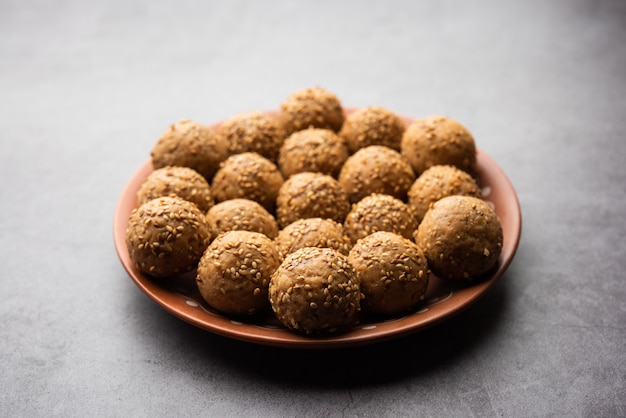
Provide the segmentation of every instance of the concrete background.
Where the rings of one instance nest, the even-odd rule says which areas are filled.
[[[618,0],[498,1],[228,1],[1,1],[0,6],[0,337],[0,416],[477,416],[530,417],[555,416],[626,417],[626,252],[624,216],[626,205],[626,3]],[[412,118],[441,113],[463,122],[473,133],[478,145],[505,170],[518,192],[525,223],[517,256],[501,281],[472,308],[435,328],[392,342],[360,348],[323,352],[274,349],[229,340],[193,327],[166,313],[139,291],[119,264],[112,242],[113,211],[124,184],[148,155],[155,140],[169,124],[183,117],[213,123],[243,111],[275,109],[292,91],[317,84],[337,94],[346,107],[380,105]]]

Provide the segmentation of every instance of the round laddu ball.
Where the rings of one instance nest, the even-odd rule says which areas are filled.
[[[132,211],[126,232],[126,242],[131,260],[137,269],[146,274],[156,277],[168,277],[184,273],[194,269],[211,239],[210,228],[204,215],[195,204],[175,196],[167,196],[150,200]]]
[[[198,288],[204,300],[212,307],[224,313],[234,315],[253,315],[268,307],[268,287],[271,276],[280,264],[275,243],[265,235],[260,233],[247,231],[229,231],[217,237],[208,247],[199,262],[196,280]]]
[[[305,172],[296,174],[286,180],[279,191],[276,203],[277,220],[281,229],[299,219],[319,217],[331,219],[342,224],[350,209],[350,205],[347,195],[339,184],[337,180],[330,176],[320,173]]]
[[[289,135],[297,131],[309,128],[309,127],[330,129],[336,132],[340,130],[345,118],[344,112],[341,103],[336,95],[320,87],[302,89],[294,92],[281,104],[279,112],[279,121],[286,134]]]
[[[152,163],[155,169],[171,166],[179,166],[190,167],[202,175],[210,182],[220,165],[228,156],[228,145],[225,140],[216,135],[208,126],[189,120],[183,120],[170,126],[156,142],[151,152]]]
[[[193,169],[186,167],[168,166],[152,171],[142,184],[137,192],[138,204],[140,205],[158,197],[168,196],[173,194],[183,199],[194,203],[201,211],[206,212],[214,205],[214,201],[209,184],[205,178]]]
[[[361,149],[347,159],[339,175],[339,182],[348,195],[351,203],[355,203],[367,196],[375,193],[391,195],[401,200],[405,201],[409,189],[415,180],[415,176],[411,167],[402,157],[399,152],[384,146],[373,145]]]
[[[278,233],[278,226],[274,217],[262,206],[258,203],[251,200],[238,198],[221,202],[212,207],[207,214],[207,219],[214,235],[217,236],[223,233],[234,230],[243,230],[262,233],[272,239],[276,237]]]
[[[330,219],[314,218],[308,218],[296,221],[288,225],[283,229],[279,231],[276,242],[281,259],[284,259],[287,255],[300,249],[306,247],[332,248],[345,255],[348,254],[352,246],[349,240],[344,234],[342,225]]]
[[[258,202],[271,213],[274,209],[278,192],[283,183],[283,177],[274,163],[256,153],[247,152],[230,156],[220,167],[213,180],[212,191],[217,202],[238,198],[244,198]]]
[[[424,217],[415,234],[415,242],[423,250],[428,262],[429,267],[434,274],[441,278],[459,280],[466,280],[478,278],[495,267],[502,249],[503,237],[502,227],[493,209],[484,201],[476,197],[454,195],[443,198],[433,204]]]
[[[418,177],[409,190],[408,195],[408,204],[418,221],[421,221],[431,204],[439,200],[444,197],[454,195],[464,195],[476,197],[480,197],[481,191],[475,179],[466,172],[456,167],[447,165],[436,165],[427,169]]]
[[[374,194],[364,198],[360,201],[353,205],[351,210],[347,216],[344,223],[344,230],[346,234],[350,239],[352,243],[356,243],[360,239],[379,231],[393,232],[408,239],[412,239],[414,233],[417,228],[418,224],[409,207],[403,201],[388,195]]]
[[[295,132],[286,139],[280,150],[278,161],[278,165],[284,177],[287,178],[292,175],[303,172],[319,172],[336,177],[339,173],[342,166],[348,157],[348,151],[342,139],[334,132],[328,129],[312,128]]]
[[[358,279],[352,266],[344,255],[333,249],[327,248],[306,247],[288,255],[272,276],[269,288],[269,300],[276,316],[285,327],[304,334],[324,334],[336,332],[351,326],[356,322],[360,307],[361,294]]]
[[[217,130],[217,135],[223,138],[229,145],[229,150],[230,154],[237,154],[245,152],[256,152],[272,161],[276,159],[280,148],[284,140],[285,135],[277,120],[269,115],[257,112],[249,112],[236,115],[222,123]]]
[[[383,145],[400,152],[402,136],[405,130],[405,124],[399,117],[387,109],[373,106],[359,109],[347,116],[341,129],[339,134],[345,141],[351,153],[353,153],[362,148],[372,145]]]
[[[422,251],[415,243],[392,232],[379,231],[358,241],[351,251],[348,258],[356,272],[364,298],[361,302],[363,312],[386,315],[395,315],[407,312],[413,309],[424,299],[429,281],[429,276],[427,260]]]
[[[476,171],[476,149],[474,139],[470,132],[458,122],[452,119],[440,116],[433,116],[416,120],[408,126],[403,136],[401,144],[402,154],[409,162],[417,175],[434,165],[453,165],[473,175]]]

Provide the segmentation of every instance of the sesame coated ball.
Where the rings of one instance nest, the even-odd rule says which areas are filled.
[[[360,239],[378,231],[386,231],[395,233],[408,239],[412,239],[414,233],[417,228],[418,224],[409,207],[405,203],[398,199],[388,195],[378,194],[374,194],[364,198],[360,201],[353,205],[351,210],[347,216],[344,225],[345,232],[354,244]]]
[[[423,250],[428,262],[430,270],[440,278],[456,280],[469,280],[477,278],[495,267],[502,249],[503,233],[501,225],[494,210],[484,201],[476,197],[455,195],[442,198],[433,204],[424,217],[415,234],[415,242]]]
[[[151,156],[154,168],[156,169],[168,166],[183,166],[193,168],[210,182],[222,161],[228,157],[228,145],[223,139],[219,137],[207,126],[191,120],[183,120],[169,126],[168,130],[162,134],[156,142],[151,152]]]
[[[224,201],[217,204],[210,209],[207,214],[207,220],[214,235],[217,236],[223,233],[233,230],[244,230],[262,233],[272,239],[274,239],[278,233],[278,226],[274,217],[262,206],[258,203],[251,200],[238,198]]]
[[[345,118],[343,109],[341,103],[336,95],[320,87],[302,89],[294,92],[281,104],[279,112],[279,121],[285,132],[288,135],[300,130],[306,129],[310,127],[331,129],[336,132],[340,130]]]
[[[358,278],[352,266],[344,255],[333,249],[327,248],[306,247],[288,255],[271,277],[269,289],[269,298],[273,311],[284,326],[292,330],[309,335],[334,333],[353,325],[360,310],[361,295]]]
[[[431,204],[444,197],[452,195],[464,195],[476,197],[480,197],[481,190],[473,177],[466,172],[456,167],[448,165],[436,165],[427,169],[418,177],[409,190],[408,195],[408,203],[418,221],[421,221]]]
[[[401,139],[405,129],[405,125],[399,116],[384,108],[372,106],[359,109],[348,115],[345,120],[339,135],[344,139],[351,153],[353,153],[362,148],[372,145],[383,145],[400,152]]]
[[[208,247],[199,262],[196,281],[199,290],[204,300],[212,307],[224,313],[234,315],[253,315],[268,307],[268,287],[271,276],[279,265],[278,253],[274,242],[265,235],[260,233],[247,231],[229,231],[217,237]]]
[[[341,185],[348,195],[351,203],[355,203],[367,196],[374,193],[387,194],[404,201],[406,198],[407,192],[415,180],[415,176],[411,167],[402,157],[399,152],[384,146],[373,145],[361,149],[348,158],[341,170],[338,180]]]
[[[236,115],[225,121],[220,125],[217,131],[217,135],[224,139],[229,145],[229,151],[231,155],[246,152],[256,152],[272,161],[276,159],[280,148],[284,140],[285,136],[284,132],[276,119],[266,114],[258,112],[251,112]]]
[[[342,224],[350,209],[350,205],[347,195],[339,184],[337,180],[330,176],[320,173],[305,172],[296,174],[285,181],[279,191],[276,203],[276,209],[277,219],[280,227],[284,227],[293,222],[300,219],[318,217],[331,219]]]
[[[349,239],[345,236],[342,225],[330,219],[312,218],[301,219],[290,224],[283,229],[279,231],[276,242],[281,259],[284,259],[287,255],[300,249],[306,247],[332,248],[345,255],[349,253],[351,246]]]
[[[284,177],[287,178],[292,175],[303,172],[319,172],[336,177],[339,173],[342,166],[348,157],[348,151],[343,141],[336,133],[328,129],[310,128],[304,130],[295,132],[286,139],[280,150],[278,161],[278,165]]]
[[[173,194],[183,199],[194,203],[201,211],[205,212],[215,205],[209,184],[205,178],[193,169],[186,167],[168,166],[152,171],[141,185],[137,193],[138,203],[140,205],[158,197],[167,196]]]
[[[413,309],[424,299],[429,281],[429,274],[427,261],[421,249],[413,242],[396,234],[389,232],[379,231],[358,241],[351,251],[348,258],[355,270],[360,282],[361,290],[364,296],[361,305],[364,312],[385,315],[394,315],[404,313]]]
[[[236,198],[244,198],[258,202],[271,213],[274,209],[279,190],[283,183],[283,177],[274,163],[256,153],[247,152],[230,156],[220,167],[213,180],[212,189],[216,201],[220,202]]]
[[[476,149],[474,139],[470,132],[458,122],[450,118],[439,116],[433,116],[416,120],[406,129],[401,142],[402,154],[412,166],[414,172],[418,175],[433,165],[453,165],[473,175],[476,170]]]
[[[150,200],[132,211],[126,232],[126,242],[131,260],[137,269],[146,274],[155,277],[168,277],[184,273],[194,269],[211,239],[210,227],[206,221],[204,213],[200,211],[196,205],[173,195]]]

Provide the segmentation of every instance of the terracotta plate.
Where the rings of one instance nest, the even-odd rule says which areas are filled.
[[[169,283],[153,280],[139,272],[130,261],[125,240],[125,231],[130,214],[137,204],[136,193],[141,184],[153,169],[150,160],[146,161],[130,179],[119,198],[114,217],[114,242],[121,263],[137,286],[150,298],[163,308],[181,319],[201,328],[220,335],[253,343],[294,348],[332,348],[368,344],[395,338],[425,329],[458,313],[481,297],[504,273],[516,252],[521,232],[521,215],[519,203],[514,188],[504,173],[490,157],[478,149],[477,157],[479,181],[483,191],[483,198],[492,204],[502,224],[504,237],[503,248],[497,269],[488,277],[473,285],[452,285],[431,275],[425,302],[416,311],[401,317],[390,318],[363,318],[359,324],[347,333],[325,338],[300,336],[283,328],[270,311],[264,316],[247,319],[227,317],[210,308],[202,299],[196,287],[193,273]]]

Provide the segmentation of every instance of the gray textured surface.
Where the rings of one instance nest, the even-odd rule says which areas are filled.
[[[533,1],[351,2],[327,1],[301,2],[29,1],[0,1],[0,217],[0,416],[606,416],[626,416],[626,228],[624,220],[626,196],[626,3],[618,0]],[[508,174],[518,192],[525,222],[517,257],[499,284],[467,312],[433,329],[393,342],[364,348],[323,352],[297,352],[254,346],[215,336],[186,324],[160,309],[134,286],[118,262],[112,243],[111,225],[115,203],[127,179],[147,157],[154,140],[170,123],[184,117],[212,123],[241,111],[275,108],[294,90],[316,84],[335,92],[346,106],[382,105],[408,117],[442,113],[465,123],[480,145]]]

